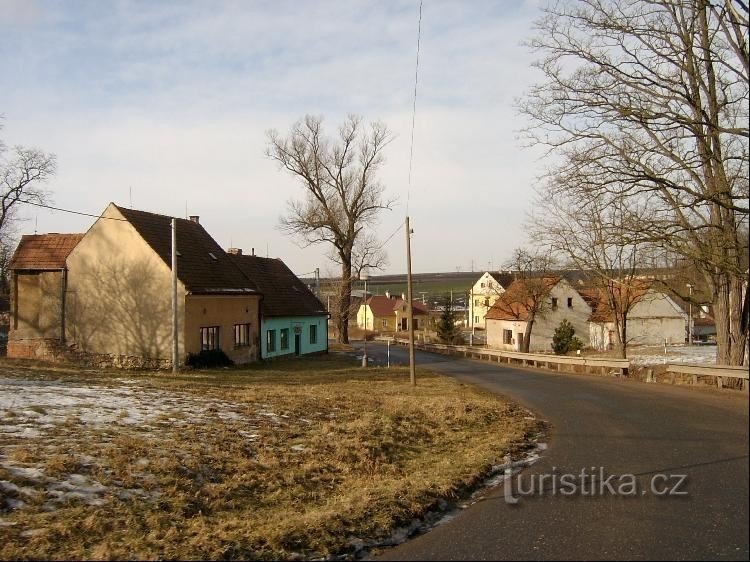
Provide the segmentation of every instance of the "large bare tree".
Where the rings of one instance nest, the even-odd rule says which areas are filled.
[[[641,277],[645,264],[654,261],[655,248],[641,239],[637,229],[648,219],[648,205],[643,202],[637,206],[633,200],[627,208],[621,199],[605,191],[591,193],[584,201],[567,191],[565,184],[558,190],[551,181],[537,198],[529,223],[533,240],[543,249],[555,255],[586,275],[594,307],[600,306],[607,310],[613,322],[618,356],[627,358],[628,330],[628,315],[636,304],[643,299],[646,285]],[[555,197],[549,197],[551,191]]]
[[[649,210],[648,220],[638,224],[634,236],[690,259],[710,286],[717,328],[718,363],[741,365],[747,343],[747,324],[742,322],[743,285],[747,284],[747,258],[741,234],[748,226],[748,75],[747,6],[734,0],[712,3],[707,0],[571,0],[552,3],[537,23],[536,36],[529,43],[541,55],[536,65],[545,77],[519,101],[520,110],[531,120],[525,136],[530,143],[549,147],[553,161],[546,179],[552,195],[562,189],[583,203],[604,192],[626,206],[646,204]]]
[[[267,155],[299,180],[305,191],[305,197],[289,201],[287,214],[281,219],[281,227],[308,245],[323,243],[332,245],[333,257],[340,265],[342,282],[332,315],[340,343],[347,343],[353,267],[369,260],[377,246],[370,230],[375,224],[379,211],[391,208],[393,201],[384,197],[384,186],[377,180],[377,173],[384,161],[383,151],[391,139],[387,126],[377,121],[365,126],[359,116],[350,115],[339,128],[337,137],[332,138],[323,134],[322,117],[308,116],[293,125],[287,136],[281,136],[275,130],[268,133]]]

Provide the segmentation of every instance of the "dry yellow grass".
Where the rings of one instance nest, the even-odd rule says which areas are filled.
[[[25,506],[0,513],[0,559],[54,558],[93,559],[269,559],[345,555],[357,540],[388,536],[393,529],[434,508],[439,499],[453,499],[478,482],[508,451],[517,450],[537,427],[526,411],[499,398],[444,377],[419,372],[419,387],[411,387],[404,369],[360,369],[343,359],[323,357],[311,360],[283,361],[244,369],[198,372],[177,376],[126,373],[135,392],[159,392],[175,400],[212,404],[196,416],[157,411],[147,424],[126,424],[128,412],[115,413],[111,425],[103,427],[81,422],[81,412],[70,412],[53,433],[34,438],[5,438],[0,445],[0,477],[17,488],[0,486],[0,499],[22,500]],[[22,364],[2,362],[0,369],[17,378],[55,378],[61,384],[83,384],[102,391],[117,389],[122,372],[99,373],[37,367],[29,369]],[[42,483],[13,468],[40,469],[48,482],[84,482],[99,492],[80,497],[71,495],[52,501]]]

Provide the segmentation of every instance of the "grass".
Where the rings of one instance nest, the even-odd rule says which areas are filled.
[[[123,391],[125,384],[137,395],[160,396],[165,406],[137,424],[125,423],[126,406],[117,406],[108,425],[81,423],[82,411],[58,411],[62,423],[41,437],[3,437],[0,453],[0,478],[16,486],[0,486],[0,499],[21,500],[25,506],[0,512],[0,559],[58,558],[87,559],[285,559],[352,555],[355,543],[389,536],[393,529],[427,513],[442,499],[453,500],[464,494],[509,452],[518,452],[539,428],[525,410],[500,398],[447,378],[419,371],[419,386],[410,387],[406,369],[359,369],[348,359],[329,356],[314,359],[279,361],[243,369],[195,372],[178,376],[91,371],[0,361],[0,372],[22,379],[93,388],[102,393]],[[44,476],[35,478],[17,469],[41,469]],[[44,411],[54,417],[56,410],[48,405]],[[4,422],[15,423],[22,412]]]

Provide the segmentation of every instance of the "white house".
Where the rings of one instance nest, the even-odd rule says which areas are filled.
[[[590,306],[569,282],[561,278],[545,278],[543,281],[548,288],[545,306],[536,316],[532,328],[529,352],[552,351],[552,337],[555,330],[563,319],[568,320],[575,329],[575,334],[585,346],[589,344],[589,321],[592,311]],[[510,351],[517,351],[521,349],[528,318],[530,304],[527,300],[526,280],[515,280],[497,300],[486,315],[486,333],[488,347]]]
[[[687,326],[687,315],[667,294],[652,288],[645,288],[637,293],[636,300],[627,314],[626,335],[628,345],[650,345],[681,344],[685,342]],[[614,316],[606,299],[600,297],[597,302],[593,302],[594,309],[590,319],[589,330],[591,346],[599,350],[612,349],[616,343]]]
[[[497,300],[501,294],[505,292],[502,282],[508,282],[505,278],[509,276],[498,273],[485,272],[476,282],[472,287],[470,292],[469,307],[469,328],[475,328],[486,329],[485,318],[488,311]]]

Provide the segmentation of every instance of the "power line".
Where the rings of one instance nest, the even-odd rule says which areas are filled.
[[[407,217],[409,214],[410,193],[412,172],[414,139],[415,121],[417,94],[418,79],[419,59],[420,50],[421,30],[422,8],[422,0],[420,0],[419,10],[416,59],[415,72],[414,90],[412,114],[412,121],[410,147],[409,169],[408,176],[407,198],[406,213]]]
[[[50,210],[78,215],[83,216],[91,217],[99,219],[99,218],[111,220],[123,221],[127,222],[127,219],[114,217],[109,217],[68,209],[47,205],[42,203],[24,200],[18,200],[19,203],[27,204],[38,207],[44,208]]]

